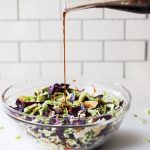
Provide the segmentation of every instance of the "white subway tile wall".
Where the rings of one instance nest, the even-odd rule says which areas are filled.
[[[57,63],[42,63],[41,69],[42,71],[42,73],[41,73],[43,77],[54,76],[64,75],[63,74],[63,63],[55,62]],[[81,64],[79,63],[68,63],[67,66],[67,73],[68,75],[77,76],[81,75]]]
[[[13,80],[16,79],[33,79],[38,78],[40,77],[39,72],[39,65],[35,63],[6,63],[8,64],[3,63],[1,64],[0,65],[0,70],[1,74],[0,75],[2,80],[13,79]]]
[[[0,0],[0,19],[2,20],[6,20],[17,19],[17,0]]]
[[[150,59],[150,40],[148,43],[148,57],[147,55],[149,61]]]
[[[60,5],[59,0],[21,0],[17,1],[19,2],[19,15],[20,19],[56,19],[60,18]]]
[[[144,62],[145,56],[145,42],[141,41],[135,42],[137,41],[122,41],[118,42],[114,41],[107,41],[109,42],[105,42],[105,60],[122,61],[129,61],[136,60],[138,61],[143,60]]]
[[[84,63],[84,74],[85,76],[89,75],[91,77],[101,77],[106,78],[104,77],[110,78],[108,77],[115,78],[122,78],[123,76],[123,63],[107,62],[97,63],[91,62],[93,63]]]
[[[0,62],[7,62],[5,63],[10,62],[18,62],[18,57],[19,53],[18,44],[16,43],[6,43],[8,44],[4,43],[0,43]]]
[[[54,20],[50,21],[41,21],[41,25],[39,26],[41,26],[40,30],[41,34],[41,40],[62,40],[63,38],[63,24],[62,20],[57,21],[53,21]],[[67,27],[66,31],[67,39],[72,40],[81,40],[81,21],[74,21],[70,20],[72,21],[67,21],[66,24],[66,29]]]
[[[150,29],[149,31],[150,24],[150,20],[128,20],[126,23],[126,38],[128,39],[130,39],[137,40],[135,39],[140,40],[150,40]]]
[[[83,41],[75,42],[71,42],[69,41],[66,46],[67,48],[67,60],[72,61],[91,61],[89,60],[94,61],[94,60],[97,61],[102,60],[103,55],[102,42],[89,42]]]
[[[21,51],[20,53],[21,57],[21,61],[27,61],[25,62],[31,61],[35,62],[50,61],[59,61],[60,59],[60,43],[56,42],[55,43],[41,42],[33,42],[31,43],[21,43]]]
[[[0,22],[0,41],[22,41],[35,40],[39,40],[39,23],[35,21],[8,21],[4,22]]]
[[[147,16],[143,14],[139,14],[126,12],[125,11],[123,12],[116,10],[109,9],[105,9],[104,12],[105,18],[108,19],[143,19],[141,18],[145,19],[146,17]]]
[[[91,40],[122,40],[124,37],[124,22],[121,20],[113,20],[115,21],[107,20],[92,20],[94,21],[89,20],[87,21],[83,21],[83,36],[86,41],[86,39]]]
[[[83,10],[71,12],[69,13],[67,18],[72,19],[102,19],[103,17],[103,9],[90,9],[87,11],[88,10]]]
[[[150,77],[150,15],[137,14],[109,9],[90,9],[70,13],[67,17],[67,73],[73,75],[81,75],[97,77],[112,78],[141,78]],[[62,13],[64,0],[0,0],[0,79],[4,80],[11,79],[32,79],[50,76],[63,75],[63,40]]]
[[[131,78],[149,78],[150,76],[150,63],[144,62],[130,62],[126,63],[126,77]]]

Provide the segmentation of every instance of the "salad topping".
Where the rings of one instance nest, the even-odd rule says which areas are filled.
[[[63,83],[59,84],[57,83],[52,86],[43,88],[36,90],[32,96],[20,96],[16,101],[16,105],[15,109],[26,114],[37,116],[44,116],[50,118],[64,118],[62,119],[71,118],[82,118],[82,122],[84,117],[95,117],[99,116],[101,120],[102,119],[108,120],[115,116],[115,112],[122,107],[123,107],[124,101],[118,99],[118,98],[110,96],[107,92],[104,92],[103,94],[95,96],[96,90],[95,86],[92,85],[94,91],[91,95],[84,90],[80,90],[77,88],[71,88],[69,84],[65,84]],[[66,87],[66,94],[65,96],[64,93]],[[66,100],[65,102],[65,97],[66,95]]]
[[[117,129],[121,122],[121,119],[117,116],[123,114],[124,111],[125,101],[118,98],[110,94],[106,91],[102,92],[98,92],[95,85],[91,85],[92,89],[91,92],[87,92],[87,87],[86,90],[80,89],[76,86],[73,88],[68,84],[61,83],[61,84],[56,83],[56,84],[46,87],[38,89],[31,95],[28,96],[24,95],[17,98],[16,102],[16,106],[13,108],[23,113],[23,115],[21,114],[20,118],[39,125],[28,125],[20,123],[20,125],[27,133],[29,135],[41,143],[48,147],[50,147],[54,150],[78,150],[80,149],[87,150],[92,147],[93,149],[97,145],[101,145],[105,139],[111,138],[111,133]],[[104,123],[108,120],[112,119],[114,118],[117,120]],[[41,126],[39,124],[45,124]],[[72,82],[77,82],[76,80]]]

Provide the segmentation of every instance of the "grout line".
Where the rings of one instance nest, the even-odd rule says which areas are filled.
[[[106,19],[105,16],[105,8],[103,8],[102,11],[102,19],[105,20]]]
[[[83,36],[84,32],[83,34],[84,30],[83,28],[84,22],[85,21],[81,20],[81,39],[83,42],[84,38],[84,34]]]
[[[99,21],[103,20],[106,21],[104,20],[109,21],[121,21],[125,20],[129,21],[136,20],[147,20],[145,18],[133,19],[128,19],[124,18],[118,19],[119,18],[115,19],[108,19],[101,17],[103,18],[87,18],[89,19],[85,18],[73,19],[67,18],[67,21],[81,21],[79,20],[84,19],[86,21]],[[61,15],[60,18],[53,18],[41,19],[43,18],[37,19],[32,18],[30,19],[31,18],[27,19],[20,19],[20,15],[19,13],[18,17],[20,21],[61,21],[62,19]],[[0,19],[0,22],[16,22],[19,20],[13,19]]]
[[[38,35],[39,33],[39,38],[40,42],[42,38],[41,29],[41,22],[39,21],[38,23],[39,31]]]
[[[85,42],[104,42],[102,41],[109,42],[117,42],[124,41],[124,39],[102,39],[104,40],[96,39],[84,39]],[[145,40],[141,39],[128,39],[125,41],[130,42],[145,42]],[[64,40],[41,40],[43,43],[44,41],[51,42],[59,42]],[[81,41],[80,39],[67,39],[67,41],[71,42],[75,42],[74,41],[76,42]],[[35,43],[37,41],[38,42],[40,41],[35,40]]]
[[[145,44],[145,61],[149,60],[148,59],[148,41],[146,41]]]
[[[126,64],[127,63],[123,62],[123,78],[126,78]]]
[[[124,20],[124,41],[126,38],[126,20]]]
[[[82,63],[80,62],[89,63],[120,63],[125,62],[134,63],[141,62],[145,62],[145,60],[125,60],[127,61],[123,60],[113,60],[115,61],[111,60],[104,60],[106,61],[100,60],[67,60],[68,63]],[[40,61],[20,61],[23,63],[40,63],[38,62],[47,63],[63,63],[63,60],[57,60],[59,61],[55,60],[48,61],[44,61],[38,60]],[[3,61],[2,63],[16,63],[12,61],[12,62]]]
[[[42,61],[34,62],[36,61],[29,61],[31,62],[27,61],[29,62],[21,61],[20,60],[19,64],[38,64],[40,62]],[[18,62],[14,61],[8,61],[10,62],[6,61],[7,62],[3,61],[1,62],[0,63],[3,64],[18,64]]]
[[[84,62],[81,62],[81,75],[84,75]]]
[[[105,60],[105,62],[113,62],[111,63],[116,62],[118,62],[119,63],[123,61],[126,62],[145,62],[145,60]]]
[[[28,22],[26,21],[31,22],[44,21],[42,22],[47,21],[45,22],[49,21],[51,22],[52,21],[60,21],[62,20],[58,18],[57,20],[57,18],[55,19],[51,18],[53,19],[20,19],[20,18],[17,20],[15,19],[0,19],[0,22],[17,22],[18,20],[23,22]],[[19,13],[18,17],[20,17],[20,15]]]
[[[64,41],[62,40],[46,40],[40,39],[42,40],[37,40],[25,41],[21,41],[19,42],[28,43],[36,43],[40,42],[42,43],[53,42],[51,43],[55,42],[58,43]]]
[[[129,42],[145,42],[145,40],[141,39],[142,40],[138,39],[140,40],[134,39],[126,39],[128,40],[121,39],[117,39],[113,40],[112,38],[112,40],[110,39],[106,40],[108,39],[101,40],[97,39],[98,40],[94,39],[83,39],[85,40],[77,39],[68,39],[67,42],[82,42],[80,41],[89,42],[120,42],[124,41]],[[43,43],[46,42],[44,43],[49,42],[63,42],[63,40],[46,40],[40,39],[42,40],[18,40],[20,41],[16,40],[6,40],[2,41],[1,39],[0,43],[14,43],[18,42],[25,43],[34,43],[39,42]]]
[[[42,77],[42,63],[40,61],[39,66],[39,76]]]
[[[150,43],[149,45],[147,40],[147,58],[148,62],[150,59],[149,55],[150,57]]]
[[[105,42],[103,40],[102,45],[102,61],[106,60],[105,59]]]
[[[62,0],[58,0],[60,1],[59,4],[59,9],[60,13],[59,11],[60,15],[59,13],[60,16],[60,20],[62,20],[63,15],[62,8]]]
[[[109,20],[112,21],[116,21],[129,20],[127,21],[134,20],[146,20],[146,17],[142,18],[105,18],[105,12],[102,16],[102,18],[68,18],[68,20],[76,20],[85,19],[85,21],[95,21],[102,20],[106,21],[104,20],[109,21]]]
[[[81,21],[79,20],[84,19],[86,21],[99,21],[103,20],[106,21],[104,20],[109,21],[121,21],[125,20],[130,21],[134,20],[132,21],[137,20],[145,20],[149,17],[141,18],[103,18],[105,16],[102,16],[102,18],[75,18],[71,19],[72,18],[67,18],[67,21]],[[17,14],[18,20],[14,19],[0,19],[0,22],[5,22],[3,21],[8,22],[14,21],[14,22],[19,20],[22,21],[60,21],[62,20],[61,13],[59,18],[47,18],[43,19],[43,18],[38,19],[32,18],[24,18],[26,19],[20,18],[20,10],[19,6],[17,6]],[[18,1],[17,5],[20,5],[19,4],[19,0]]]
[[[18,42],[18,62],[21,62],[21,44],[22,43]]]
[[[147,15],[146,13],[146,19],[150,18],[149,17],[148,13]]]
[[[17,20],[20,20],[20,0],[17,0]]]

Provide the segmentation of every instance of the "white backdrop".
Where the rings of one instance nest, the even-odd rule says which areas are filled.
[[[68,14],[67,27],[67,37],[68,41],[67,46],[68,74],[113,78],[146,78],[150,77],[150,16],[135,14],[113,10],[105,9],[91,9],[89,10],[79,11]],[[4,80],[17,78],[24,79],[33,79],[42,76],[59,75],[63,75],[63,58],[62,35],[62,14],[63,2],[60,0],[0,0],[0,79]]]

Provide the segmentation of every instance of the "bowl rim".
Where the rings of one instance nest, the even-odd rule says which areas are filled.
[[[104,79],[100,78],[101,79],[96,79],[98,81],[100,80],[109,82],[112,85],[114,85],[118,87],[123,89],[123,90],[127,92],[129,98],[128,98],[125,106],[118,109],[117,110],[116,112],[123,112],[123,113],[114,118],[111,118],[111,119],[99,122],[97,122],[89,124],[70,125],[58,125],[60,124],[55,125],[47,124],[35,123],[31,121],[26,120],[20,117],[16,117],[15,115],[10,114],[5,111],[6,114],[10,117],[16,120],[27,124],[40,126],[45,127],[65,127],[63,128],[79,127],[94,126],[99,124],[100,125],[104,125],[115,121],[123,117],[128,111],[129,110],[132,98],[130,91],[125,87],[119,83],[118,82],[114,82],[107,79],[108,80]],[[12,88],[18,85],[20,85],[32,83],[32,81],[28,81],[30,82],[24,82],[17,84],[12,85],[5,89],[2,94],[1,99],[2,97],[2,103],[5,109],[13,112],[23,116],[30,117],[36,117],[44,119],[42,118],[47,118],[49,117],[42,116],[38,116],[27,114],[24,113],[17,110],[16,110],[5,103],[10,96],[6,98],[5,99],[5,94]],[[102,115],[100,115],[92,117],[86,117],[82,118],[76,117],[70,118],[73,119],[77,120],[86,119],[97,119],[97,118],[106,116],[106,114]],[[91,78],[85,78],[87,81],[87,79],[91,81],[94,80]],[[65,119],[63,118],[58,118],[61,119]],[[55,118],[51,118],[52,120]],[[68,120],[70,119],[69,117]],[[95,80],[95,78],[93,79]],[[38,83],[38,80],[37,81]]]

